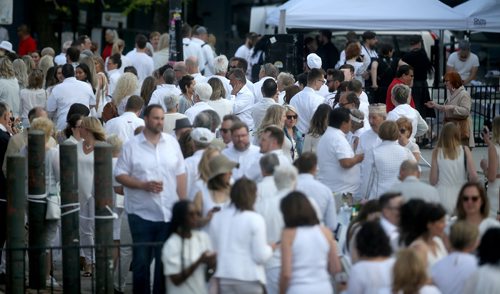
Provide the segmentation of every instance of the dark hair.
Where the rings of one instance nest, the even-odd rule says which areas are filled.
[[[343,64],[342,67],[341,65],[339,69],[349,69],[350,71],[350,72],[354,73],[355,70],[353,65],[349,64],[345,63],[347,64]]]
[[[498,265],[500,258],[500,252],[498,249],[498,244],[500,244],[500,228],[496,227],[487,230],[484,234],[479,245],[478,250],[479,265],[490,264],[494,265]]]
[[[379,221],[366,221],[361,227],[361,228],[356,236],[356,247],[360,256],[372,258],[377,257],[389,257],[392,253],[392,251],[389,238],[380,224]]]
[[[213,190],[221,190],[226,189],[230,187],[230,182],[229,184],[226,180],[225,182],[225,175],[226,174],[222,173],[208,180],[207,185],[208,189]]]
[[[298,93],[300,92],[300,88],[296,85],[289,85],[291,86],[287,86],[284,90],[285,90],[285,95],[284,99],[286,104],[290,104],[291,99]]]
[[[372,31],[366,31],[362,34],[362,38],[364,42],[365,41],[369,39],[374,39],[376,37],[376,33]]]
[[[412,199],[402,205],[400,209],[400,244],[405,246],[409,246],[412,242],[423,234],[427,231],[427,218],[426,214],[427,204],[424,200],[420,199]]]
[[[46,73],[45,78],[45,86],[46,88],[50,87],[59,83],[59,81],[57,78],[57,71],[60,67],[62,70],[62,66],[58,65],[59,66],[54,66],[49,68]]]
[[[273,125],[269,125],[271,126],[267,126],[263,131],[263,133],[269,132],[269,136],[277,141],[277,144],[281,147],[284,141],[284,133],[282,129],[277,126]]]
[[[149,105],[148,105],[144,111],[144,117],[148,117],[153,109],[161,109],[163,112],[163,109],[161,105],[157,104],[151,104]]]
[[[350,91],[358,93],[362,91],[363,89],[362,83],[358,80],[356,79],[350,80],[347,86],[347,89]]]
[[[185,227],[187,219],[189,209],[189,205],[193,204],[188,200],[181,200],[176,202],[173,206],[172,210],[172,214],[170,224],[171,228],[171,232],[178,232],[179,229],[183,230],[187,229]]]
[[[135,75],[136,76],[138,76],[137,69],[133,66],[126,66],[124,69],[124,73],[129,72]]]
[[[262,85],[261,90],[264,97],[273,97],[277,92],[277,84],[274,80],[274,79],[269,78],[265,80]]]
[[[359,109],[360,101],[358,97],[355,92],[350,92],[346,94],[347,105],[348,104],[354,104],[356,109]]]
[[[144,101],[140,96],[136,95],[132,95],[127,101],[125,109],[127,111],[133,111],[137,112],[137,111],[141,110],[144,105]]]
[[[69,138],[73,133],[72,128],[75,128],[76,126],[77,121],[81,120],[84,117],[80,114],[72,114],[67,120],[67,124],[64,130],[63,131],[66,138]]]
[[[346,123],[349,122],[350,118],[350,112],[348,109],[342,108],[335,108],[330,111],[329,118],[329,126],[335,128],[339,129],[341,127],[342,123]]]
[[[335,81],[343,82],[345,78],[343,71],[336,69],[328,69],[327,72],[327,76],[332,76],[334,82]]]
[[[327,104],[320,104],[314,113],[310,123],[310,127],[308,133],[314,136],[319,136],[323,135],[326,130],[328,126],[329,116],[331,110],[332,110],[330,106]]]
[[[391,44],[387,43],[381,43],[383,44],[379,44],[379,52],[381,56],[388,56],[391,51],[393,51],[393,46]]]
[[[396,73],[396,77],[400,78],[401,77],[404,75],[408,75],[411,69],[412,70],[414,69],[409,65],[401,65],[398,69]]]
[[[75,75],[75,73],[73,65],[69,64],[64,64],[62,67],[62,74],[64,77],[65,78],[74,77]]]
[[[463,220],[467,217],[463,206],[463,202],[464,192],[466,188],[474,187],[478,190],[480,198],[482,202],[480,209],[481,216],[484,218],[487,218],[489,214],[490,208],[489,198],[487,196],[486,192],[484,188],[481,184],[474,182],[469,182],[464,184],[460,190],[458,196],[456,205],[455,212],[458,218],[459,219]]]
[[[329,40],[330,40],[332,36],[332,32],[329,30],[321,30],[320,33],[322,35],[328,39]]]
[[[346,246],[348,248],[352,238],[354,230],[368,220],[368,216],[371,214],[376,213],[380,213],[381,210],[378,199],[372,199],[368,201],[360,208],[360,209],[357,216],[350,222],[347,229]]]
[[[313,152],[305,152],[301,154],[301,155],[293,164],[298,170],[299,173],[310,173],[314,167],[315,168],[317,165],[317,157],[315,153]]]
[[[427,203],[426,216],[426,223],[432,223],[441,220],[446,215],[446,211],[443,206],[439,203]]]
[[[117,68],[120,68],[122,66],[121,55],[120,53],[116,53],[112,55],[109,58],[113,63],[117,65]]]
[[[33,69],[29,75],[28,78],[28,89],[38,89],[42,88],[43,84],[43,74],[42,70],[38,69]]]
[[[67,115],[66,120],[68,121],[70,117],[74,114],[79,114],[83,117],[89,116],[90,112],[90,110],[86,105],[79,103],[75,103],[71,105]]]
[[[281,213],[282,211],[285,227],[290,228],[294,228],[302,226],[313,226],[319,224],[319,220],[315,211],[311,204],[310,200],[301,192],[297,191],[293,191],[281,200],[280,207]]]
[[[296,79],[299,85],[302,85],[303,87],[307,86],[307,77],[308,77],[307,73],[301,73],[296,76]]]
[[[231,114],[226,114],[228,115],[224,115],[224,118],[223,116],[222,121],[230,120],[234,123],[237,122],[241,122],[241,120],[237,115]]]
[[[2,116],[9,110],[9,106],[5,103],[4,102],[0,102],[0,116]]]
[[[182,154],[185,159],[193,155],[194,153],[194,146],[193,141],[190,134],[192,130],[190,129],[184,132],[183,132],[181,136],[179,137],[178,142],[180,146]]]
[[[181,28],[181,33],[183,37],[187,37],[187,38],[191,37],[192,30],[191,26],[187,23],[184,23]]]
[[[397,197],[401,197],[402,196],[401,193],[387,192],[389,193],[385,193],[380,196],[378,202],[379,200],[379,205],[381,209],[387,208],[391,200]]]
[[[66,55],[72,63],[73,62],[78,62],[78,61],[80,57],[80,51],[77,47],[73,46],[71,47],[69,47],[66,51]]]
[[[146,36],[142,34],[138,34],[135,39],[135,43],[139,49],[144,49],[146,47],[147,41],[148,41]]]
[[[248,133],[249,131],[248,125],[244,122],[240,120],[241,121],[233,121],[233,124],[230,129],[231,131],[231,133],[242,128],[245,128]]]
[[[239,210],[243,211],[244,210],[252,210],[256,199],[256,195],[257,187],[254,181],[250,180],[245,177],[242,177],[235,182],[231,189],[230,194],[231,201],[235,206]]]
[[[43,107],[37,106],[29,110],[28,115],[28,119],[30,123],[31,121],[32,123],[33,119],[37,118],[37,112],[40,110],[46,111],[45,110]]]
[[[246,72],[248,68],[248,63],[246,59],[238,57],[232,57],[229,62],[230,63],[236,61],[237,63],[235,67],[233,68],[238,68]]]
[[[192,84],[194,80],[194,78],[190,75],[185,75],[178,81],[179,87],[181,90],[181,92],[185,94],[187,92],[186,88]]]
[[[315,82],[316,80],[325,78],[324,77],[324,72],[322,69],[312,68],[307,75],[307,84],[310,84]]]
[[[93,77],[88,65],[84,63],[80,63],[76,68],[78,68],[82,70],[85,74],[86,75],[86,79],[83,81],[90,83],[91,85]],[[91,86],[92,88],[92,85]]]
[[[156,88],[156,83],[155,79],[151,76],[147,76],[143,81],[140,92],[140,95],[144,102],[144,105],[148,105],[152,95]]]
[[[238,68],[234,68],[233,70],[232,68],[227,77],[234,76],[235,79],[243,83],[244,85],[246,82],[246,76],[244,71]]]

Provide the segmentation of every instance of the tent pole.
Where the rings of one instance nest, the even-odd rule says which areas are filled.
[[[286,15],[286,11],[285,9],[281,9],[280,12],[279,23],[278,30],[278,34],[284,34],[286,33],[286,29],[285,27],[286,23],[285,21]]]

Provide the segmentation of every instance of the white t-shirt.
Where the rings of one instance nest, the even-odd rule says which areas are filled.
[[[141,83],[141,85],[144,80],[144,79],[152,74],[154,70],[154,62],[152,58],[150,56],[143,52],[137,52],[135,49],[131,51],[126,55],[130,60],[133,66],[136,68],[138,76],[139,83]]]
[[[138,117],[135,113],[131,112],[124,112],[123,114],[106,122],[105,127],[106,135],[109,136],[115,134],[121,139],[123,143],[127,142],[130,138],[134,136],[134,133],[137,128],[145,125],[144,120]]]
[[[209,236],[205,232],[193,230],[191,232],[191,238],[182,239],[177,233],[173,233],[164,244],[162,251],[162,260],[167,282],[167,292],[170,294],[191,294],[198,293],[202,294],[208,291],[205,280],[206,263],[199,265],[189,278],[188,278],[180,285],[176,286],[168,276],[181,273],[183,269],[186,269],[196,262],[204,252],[213,250]]]
[[[391,288],[392,284],[392,271],[395,260],[394,258],[389,258],[382,261],[365,261],[361,260],[354,264],[351,270],[350,277],[349,277],[347,293],[378,293],[382,289]]]
[[[316,91],[310,87],[305,87],[302,91],[293,96],[290,101],[290,105],[296,108],[298,113],[298,118],[297,127],[301,133],[306,134],[309,130],[310,122],[316,110],[324,101],[324,97],[318,95]]]
[[[452,67],[459,73],[462,79],[462,80],[466,80],[470,75],[470,73],[473,67],[479,67],[479,61],[478,56],[471,52],[469,57],[468,57],[466,61],[461,61],[459,58],[458,52],[453,52],[449,57],[447,62],[447,66]]]
[[[431,275],[433,282],[443,294],[447,294],[462,293],[466,281],[478,269],[478,262],[475,256],[469,253],[453,252],[433,265],[431,269]]]

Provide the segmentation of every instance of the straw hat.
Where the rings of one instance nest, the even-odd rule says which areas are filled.
[[[217,176],[221,174],[224,174],[228,172],[231,172],[233,168],[236,168],[240,165],[236,162],[229,160],[226,156],[222,155],[218,155],[210,160],[209,162],[210,174],[208,180],[212,179]]]

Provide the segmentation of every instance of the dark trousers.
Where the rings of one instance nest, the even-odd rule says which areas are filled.
[[[133,293],[137,294],[150,293],[150,265],[154,257],[155,260],[154,280],[153,291],[154,294],[162,294],[166,292],[165,283],[165,278],[163,272],[163,266],[161,258],[162,245],[152,248],[149,246],[133,246],[132,270],[133,274]],[[160,222],[154,222],[145,220],[134,214],[129,214],[128,217],[131,235],[134,244],[148,242],[165,242],[170,233],[170,223]]]

